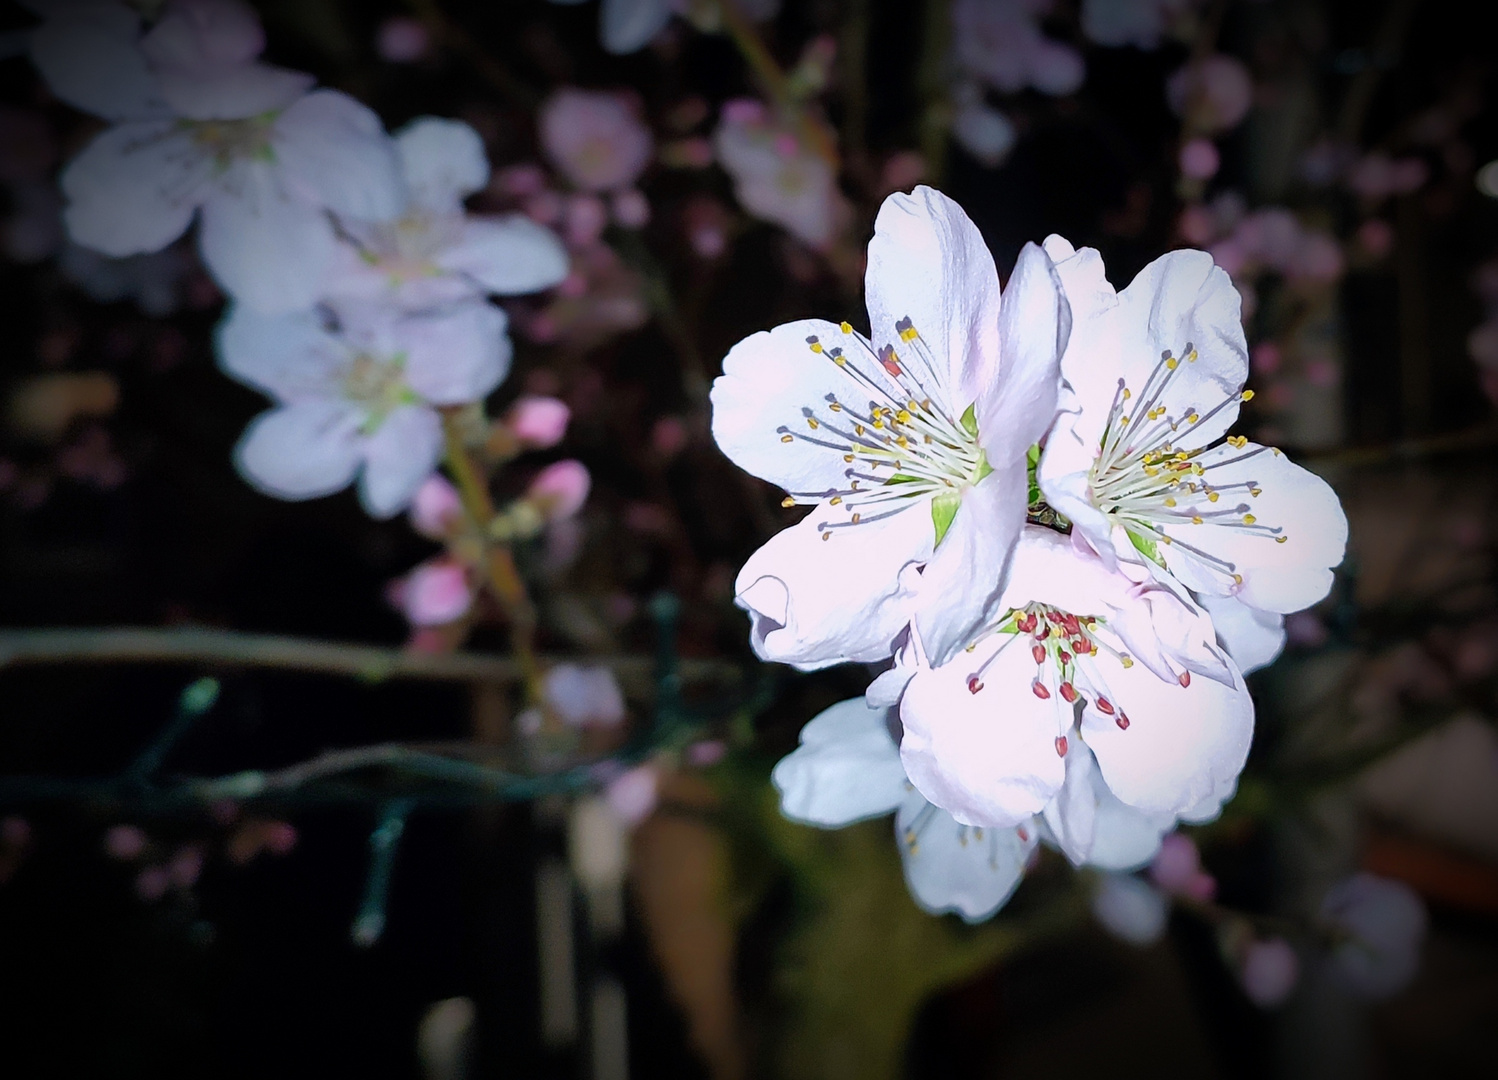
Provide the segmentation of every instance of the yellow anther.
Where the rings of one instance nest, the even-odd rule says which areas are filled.
[[[1235,584],[1240,585],[1242,584],[1244,579],[1241,574],[1232,574]]]
[[[819,354],[823,352],[823,345],[819,342],[811,342],[810,347],[811,351]]]
[[[924,441],[926,444],[930,444],[934,441],[931,435],[928,434],[924,436]]]
[[[832,535],[830,531],[823,531],[821,535],[822,541],[830,540],[831,536]]]
[[[851,516],[851,520],[853,524],[859,523],[861,519],[861,514],[855,511]]]
[[[1251,496],[1257,497],[1262,493],[1262,489],[1257,487],[1251,487],[1250,492]]]
[[[782,508],[790,508],[797,504],[794,498],[788,496],[781,501]]]
[[[843,500],[841,496],[833,496],[830,500],[830,505],[837,505],[841,504]]]
[[[1242,391],[1240,396],[1242,401],[1246,402],[1252,400],[1255,395],[1254,391],[1250,389],[1246,389]]]
[[[842,407],[839,403],[835,402],[830,402],[829,407],[830,411],[838,412],[842,411]]]
[[[819,427],[819,423],[815,417],[807,417],[807,422],[810,428],[814,430]]]
[[[1214,491],[1208,493],[1207,497],[1209,501],[1214,503],[1218,501],[1219,497],[1219,493]]]
[[[976,642],[973,642],[966,647],[964,651],[970,653],[974,651],[976,647]]]
[[[1177,504],[1177,500],[1172,497],[1167,497],[1164,501],[1165,507],[1174,508]]]
[[[1245,436],[1229,436],[1226,441],[1236,448],[1243,448],[1246,444],[1247,440]]]
[[[1148,465],[1144,465],[1143,468],[1147,476],[1153,477],[1158,475],[1161,470],[1157,467]]]
[[[781,437],[781,443],[789,443],[794,441],[794,435],[786,434]]]
[[[1189,460],[1189,453],[1184,451],[1177,451],[1174,456],[1177,461],[1184,461]]]
[[[896,420],[902,424],[908,424],[911,419],[911,415],[909,411],[901,409],[896,415]]]
[[[1171,537],[1167,535],[1160,535],[1160,542],[1170,546],[1173,542]]]
[[[1187,356],[1186,359],[1188,363],[1195,362],[1199,355],[1197,351],[1193,349]]]
[[[1132,668],[1134,661],[1127,655],[1122,655],[1120,658],[1122,665],[1125,669]]]
[[[1245,514],[1243,518],[1243,523],[1246,525],[1253,525],[1257,519],[1253,514]]]
[[[1173,370],[1178,367],[1178,359],[1171,357],[1166,360],[1166,365],[1168,369]]]
[[[903,449],[908,448],[909,444],[908,438],[902,435],[896,440],[896,444],[900,446]]]
[[[917,331],[912,325],[899,333],[902,341],[909,342],[919,336]]]
[[[855,434],[862,436],[865,432],[865,428],[860,424],[855,424],[854,427]]]
[[[1123,391],[1123,400],[1129,400],[1132,396],[1131,391],[1126,387]]]
[[[925,411],[930,412],[932,405],[930,399],[924,399],[921,404],[921,408]]]
[[[1199,516],[1193,515],[1191,519],[1192,523],[1198,525],[1203,523],[1203,519]]]
[[[843,455],[843,460],[847,463],[852,463],[855,459],[855,455],[850,453]]]
[[[837,366],[846,366],[846,358],[840,354],[833,357]]]
[[[1193,412],[1188,415],[1186,419],[1189,424],[1196,424],[1200,419],[1198,413]]]
[[[906,407],[911,413],[916,411],[921,407],[918,403],[912,400],[906,402]]]
[[[1129,422],[1130,417],[1126,416],[1120,417],[1120,426],[1126,426]]]
[[[851,334],[854,328],[846,320],[840,323],[840,330],[845,334]]]
[[[873,421],[871,426],[878,431],[884,427],[882,419],[876,417]]]
[[[1282,544],[1286,542],[1289,537],[1282,535],[1275,538],[1276,543]]]

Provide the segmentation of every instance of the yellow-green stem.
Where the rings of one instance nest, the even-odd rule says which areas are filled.
[[[512,646],[529,702],[538,705],[543,703],[541,668],[536,656],[534,641],[536,619],[534,610],[510,549],[506,544],[488,541],[485,553],[485,569],[489,588],[509,618]],[[458,488],[463,507],[479,535],[487,536],[488,526],[495,516],[495,509],[486,484],[481,477],[465,444],[455,416],[448,412],[443,418],[447,465]]]

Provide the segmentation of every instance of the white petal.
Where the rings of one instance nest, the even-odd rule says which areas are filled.
[[[338,371],[346,348],[324,329],[315,311],[306,311],[280,315],[268,315],[243,305],[234,305],[218,328],[216,341],[219,364],[227,374],[283,402],[335,396]]]
[[[821,343],[853,342],[836,325],[819,320],[802,320],[753,334],[735,345],[723,362],[723,374],[715,380],[711,392],[713,435],[723,453],[743,470],[791,492],[821,492],[844,486],[847,467],[842,455],[848,444],[829,429],[812,430],[802,410],[810,409],[826,417],[829,393],[842,400],[867,401],[868,395],[825,352],[815,354],[808,346],[807,337],[816,337]],[[785,441],[785,436],[793,432],[798,437]]]
[[[54,95],[71,106],[111,120],[141,119],[166,114],[155,80],[137,46],[140,33],[140,16],[120,3],[93,3],[72,5],[71,10],[49,11],[47,20],[30,33],[30,55]]]
[[[1198,601],[1211,617],[1220,644],[1245,675],[1273,663],[1283,649],[1286,641],[1283,615],[1259,610],[1231,597],[1200,595]]]
[[[318,299],[336,248],[335,232],[323,211],[287,192],[276,166],[259,161],[242,163],[216,185],[204,204],[199,240],[204,262],[228,293],[244,303],[267,312],[285,312],[308,307]]]
[[[607,52],[622,55],[632,53],[644,47],[657,35],[670,19],[672,10],[669,0],[603,0],[600,15],[600,39]]]
[[[1215,505],[1200,497],[1199,505],[1181,510],[1196,513],[1208,523],[1171,525],[1165,530],[1175,539],[1189,544],[1226,563],[1244,580],[1239,586],[1224,571],[1206,572],[1178,545],[1160,545],[1160,551],[1172,573],[1197,592],[1233,596],[1264,611],[1290,613],[1312,605],[1329,593],[1333,578],[1331,570],[1343,560],[1347,537],[1347,521],[1337,496],[1323,479],[1295,464],[1280,452],[1249,443],[1240,448],[1220,444],[1197,459],[1207,471],[1202,478],[1218,489],[1246,483],[1262,491],[1257,497],[1242,488],[1222,491]],[[1234,528],[1243,513],[1252,513],[1257,529]],[[1229,524],[1211,524],[1213,514],[1224,515]]]
[[[874,662],[892,655],[897,638],[910,621],[918,583],[917,566],[929,557],[932,532],[929,512],[922,503],[887,518],[840,530],[829,540],[823,540],[817,525],[839,514],[825,503],[813,509],[800,523],[776,535],[749,558],[736,579],[736,604],[752,614],[751,642],[760,658],[809,668],[850,661]]]
[[[1215,796],[1241,772],[1253,731],[1253,703],[1239,677],[1231,688],[1210,678],[1192,678],[1187,686],[1160,678],[1140,664],[1126,669],[1117,659],[1100,654],[1093,659],[1115,712],[1107,715],[1090,699],[1083,714],[1082,736],[1097,758],[1104,780],[1122,802],[1144,813],[1181,815]]]
[[[458,242],[440,252],[436,260],[443,269],[467,275],[493,294],[505,296],[526,294],[555,286],[567,276],[569,265],[566,249],[555,233],[522,214],[501,217],[472,217],[465,220]]]
[[[901,751],[907,774],[925,797],[963,823],[1012,827],[1042,811],[1064,782],[1065,767],[1055,742],[1066,730],[1058,697],[1042,700],[1031,691],[1037,670],[1026,640],[1017,635],[997,635],[973,653],[961,653],[948,665],[920,670],[907,687],[899,708],[904,729]],[[976,693],[968,688],[974,675],[983,683]]]
[[[207,121],[244,119],[285,108],[306,94],[316,82],[311,75],[259,63],[237,65],[210,71],[163,69],[157,75],[162,96],[175,113],[191,119]]]
[[[817,715],[802,729],[799,748],[776,764],[771,779],[780,794],[782,814],[793,820],[826,828],[835,828],[895,811],[909,790],[899,753],[887,727],[888,709],[868,707],[861,697],[837,703]]]
[[[396,152],[377,115],[351,97],[336,91],[321,89],[307,94],[280,115],[274,126],[274,148],[279,161],[307,196],[340,215],[366,221],[386,220],[397,216],[402,209],[403,195]]]
[[[1030,852],[1037,842],[1038,830],[1032,825],[997,829],[961,825],[949,814],[932,805],[914,791],[902,802],[895,824],[907,885],[918,905],[931,915],[955,913],[971,924],[984,921],[1000,909],[1021,882]]]
[[[1022,460],[1027,449],[1046,434],[1056,412],[1060,357],[1070,334],[1071,316],[1060,280],[1049,257],[1040,247],[1029,243],[1022,250],[1001,301],[998,324],[999,368],[995,382],[978,388],[976,415],[980,442],[996,469],[1001,462]]]
[[[395,323],[394,335],[399,346],[407,353],[406,374],[410,387],[434,405],[464,404],[482,399],[502,381],[507,373],[513,348],[506,332],[507,320],[503,311],[479,299],[437,310],[409,315]]]
[[[364,448],[365,466],[360,478],[359,492],[361,504],[372,517],[385,519],[406,508],[422,484],[436,468],[442,457],[443,439],[440,419],[434,410],[421,406],[404,406],[393,411],[366,441]]]
[[[1166,350],[1182,358],[1189,343],[1199,356],[1195,361],[1179,363],[1159,401],[1172,417],[1185,416],[1194,409],[1204,417],[1198,425],[1183,427],[1173,440],[1179,450],[1203,447],[1222,437],[1236,420],[1240,405],[1234,400],[1248,376],[1247,348],[1240,313],[1241,299],[1229,276],[1205,252],[1186,250],[1170,252],[1146,266],[1119,296],[1116,332],[1122,345],[1119,369],[1107,372],[1094,365],[1086,375],[1063,372],[1075,386],[1078,378],[1103,379],[1110,400],[1119,375],[1138,396]],[[1227,400],[1232,402],[1209,418],[1205,415]]]
[[[431,212],[450,213],[460,208],[463,199],[488,184],[490,168],[482,139],[471,126],[460,121],[434,117],[422,117],[410,123],[394,136],[394,141],[408,193],[415,204]]]
[[[1011,550],[1025,522],[1026,488],[1022,456],[965,491],[951,526],[922,573],[916,621],[924,648],[933,664],[941,664],[969,644],[978,632],[996,616]]]
[[[992,258],[977,228],[955,202],[927,186],[917,186],[910,194],[896,193],[886,198],[876,219],[875,235],[869,245],[865,285],[872,337],[876,345],[891,343],[903,352],[895,323],[908,316],[938,364],[947,364],[944,390],[950,415],[959,416],[985,389],[994,386],[1001,361],[999,341],[999,282]]]
[[[212,161],[197,149],[189,135],[178,130],[172,122],[152,122],[120,124],[101,133],[67,166],[60,179],[68,203],[64,220],[74,242],[115,257],[158,251],[184,233],[206,192]]]
[[[1091,751],[1083,744],[1069,750],[1065,785],[1045,810],[1045,821],[1057,845],[1074,865],[1089,865],[1106,870],[1123,871],[1135,869],[1149,862],[1159,849],[1162,836],[1176,825],[1171,815],[1146,815],[1120,802],[1105,783]]]
[[[260,492],[282,499],[299,500],[321,497],[339,491],[350,483],[358,467],[362,439],[359,432],[361,418],[357,410],[343,402],[322,400],[301,402],[265,412],[252,421],[235,449],[235,462],[245,479]]]

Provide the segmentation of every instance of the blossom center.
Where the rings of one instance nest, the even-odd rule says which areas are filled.
[[[340,384],[343,396],[361,407],[367,415],[361,430],[366,435],[372,435],[396,409],[404,405],[416,403],[419,399],[406,383],[404,373],[405,357],[402,353],[384,360],[360,351],[352,357],[342,373]]]
[[[806,338],[811,353],[834,364],[846,380],[846,393],[828,392],[822,401],[802,404],[800,423],[776,428],[782,443],[805,442],[841,456],[845,485],[822,490],[789,492],[783,505],[826,503],[841,515],[817,524],[825,541],[837,530],[888,517],[916,505],[930,505],[939,544],[953,520],[963,491],[992,472],[979,443],[974,406],[955,418],[935,357],[908,317],[895,324],[906,358],[890,343],[879,348],[845,322],[840,325],[844,343],[824,343],[816,335]]]
[[[1237,391],[1216,402],[1195,402],[1178,408],[1166,402],[1167,392],[1178,373],[1198,361],[1198,354],[1189,341],[1179,355],[1166,349],[1137,393],[1120,378],[1091,474],[1089,489],[1094,506],[1124,527],[1135,547],[1150,559],[1163,565],[1158,545],[1174,546],[1232,587],[1243,584],[1235,563],[1208,553],[1191,541],[1190,530],[1210,525],[1285,543],[1284,529],[1260,524],[1251,509],[1262,489],[1256,479],[1214,482],[1214,473],[1266,453],[1280,453],[1269,447],[1246,449],[1247,439],[1228,435],[1224,442],[1187,450],[1176,447],[1174,440],[1233,404],[1253,398],[1252,390]]]
[[[219,171],[225,170],[237,161],[246,160],[274,161],[274,151],[271,141],[274,114],[264,114],[251,118],[234,120],[180,121],[198,147],[212,157]]]

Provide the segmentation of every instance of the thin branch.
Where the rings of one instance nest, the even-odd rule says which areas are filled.
[[[397,679],[511,684],[520,678],[520,668],[512,658],[469,653],[427,654],[376,646],[204,628],[105,628],[101,629],[21,629],[0,631],[0,669],[24,665],[110,663],[180,663],[303,671],[351,677],[373,682]],[[642,684],[648,681],[655,661],[646,655],[589,656],[588,662],[610,667],[623,681]],[[734,681],[742,675],[738,667],[722,660],[681,660],[679,673],[686,682]],[[543,663],[562,662],[567,657],[549,657]]]

